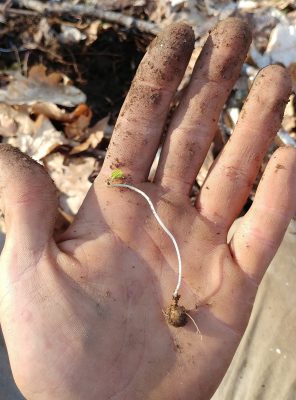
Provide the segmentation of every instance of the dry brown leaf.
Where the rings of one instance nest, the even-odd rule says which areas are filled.
[[[63,137],[62,133],[56,130],[49,120],[44,116],[40,115],[37,119],[34,124],[34,129],[33,133],[25,134],[21,133],[16,137],[12,137],[7,139],[7,143],[19,148],[23,152],[27,154],[37,161],[39,161],[49,154],[54,150],[61,145],[66,143],[66,139]]]
[[[285,109],[284,115],[282,123],[283,128],[288,132],[290,132],[294,129],[296,125],[296,121],[294,107],[293,102],[294,104],[294,99],[295,95],[291,95],[290,98],[290,100],[287,105]]]
[[[59,73],[53,72],[55,73],[46,74],[46,70],[47,70],[45,66],[41,64],[33,66],[32,66],[28,74],[28,79],[43,84],[50,86],[56,86],[63,82],[63,75]]]
[[[104,136],[104,131],[107,125],[109,119],[109,115],[99,121],[92,127],[87,130],[88,138],[82,143],[76,146],[71,150],[70,154],[76,154],[87,150],[90,148],[95,149],[102,140]]]
[[[43,103],[39,102],[29,106],[20,106],[24,109],[29,111],[29,112],[37,115],[42,114],[51,119],[58,121],[71,123],[76,121],[82,114],[88,115],[92,111],[85,104],[81,104],[76,107],[75,110],[70,113],[68,113],[63,109],[59,107],[52,103]]]
[[[80,144],[76,146],[70,151],[70,155],[76,154],[87,150],[90,148],[94,149],[102,140],[104,136],[104,133],[102,132],[95,132],[97,133],[90,134],[90,135],[87,139],[87,140]]]
[[[37,65],[30,69],[28,78],[25,77],[19,74],[14,75],[11,79],[10,83],[4,88],[0,90],[0,102],[12,105],[24,105],[22,104],[32,105],[41,102],[47,102],[69,107],[73,107],[86,101],[86,97],[83,92],[77,88],[65,83],[67,82],[66,77],[58,73],[53,73],[46,76],[46,68],[42,65]]]
[[[88,135],[86,130],[88,127],[92,117],[92,112],[90,108],[85,104],[81,104],[76,108],[72,114],[72,122],[65,124],[65,134],[68,138],[80,141],[85,139]]]
[[[96,20],[92,22],[91,22],[89,26],[85,31],[86,35],[87,35],[86,44],[88,46],[90,45],[97,40],[98,35],[103,29],[102,23],[100,20]]]
[[[66,113],[66,111],[65,110],[60,108],[56,105],[52,103],[46,102],[39,102],[32,105],[26,107],[29,111],[31,113],[36,115],[40,115],[41,114],[51,119],[58,121],[68,121],[72,119],[71,117],[71,113]]]
[[[76,214],[84,199],[91,185],[88,178],[94,169],[95,161],[93,158],[83,157],[77,157],[69,159],[67,165],[63,165],[65,159],[63,155],[59,153],[55,153],[45,157],[44,164],[54,182],[61,193],[59,200],[60,202],[60,206],[65,213],[72,215]]]
[[[27,112],[20,110],[9,105],[4,104],[0,104],[0,135],[5,136],[3,137],[17,136],[21,134],[30,135],[34,133],[34,122],[30,117]]]
[[[197,176],[196,180],[200,187],[202,186],[206,178],[214,160],[213,153],[213,144],[212,144],[203,163],[202,167],[201,167]]]

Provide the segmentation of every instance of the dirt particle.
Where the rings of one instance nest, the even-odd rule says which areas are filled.
[[[284,165],[280,164],[277,164],[275,170],[276,173],[279,171],[277,170],[286,169]]]
[[[98,316],[102,317],[103,315],[103,311],[101,305],[98,303],[96,303],[95,308],[96,306],[96,311]]]
[[[287,98],[285,99],[279,99],[277,100],[272,108],[272,111],[279,114],[280,116],[281,119],[284,112],[284,108],[285,109],[287,102],[288,104],[288,100]]]
[[[177,339],[173,339],[174,349],[175,347],[176,352],[181,353],[182,353],[182,348],[180,344],[178,343]]]
[[[240,59],[239,61],[237,57],[232,57],[234,58],[229,58],[221,65],[220,70],[220,77],[225,80],[229,80],[233,78],[233,71],[235,71],[236,70],[238,65],[240,65]]]
[[[243,120],[244,120],[244,119],[246,116],[246,112],[245,108],[243,108],[240,114],[240,119]]]
[[[154,94],[150,95],[150,99],[153,104],[159,104],[161,99],[161,94],[159,93],[152,93]]]

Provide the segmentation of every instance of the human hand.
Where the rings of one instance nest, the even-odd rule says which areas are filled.
[[[172,400],[209,399],[219,384],[227,369],[247,325],[258,285],[277,249],[295,209],[296,184],[295,180],[296,158],[295,148],[283,148],[276,151],[269,163],[259,186],[254,202],[231,241],[227,244],[228,230],[243,206],[267,149],[278,129],[291,87],[287,72],[280,66],[268,66],[258,75],[233,134],[211,170],[194,207],[190,204],[189,191],[211,143],[222,107],[238,75],[250,43],[250,33],[244,23],[237,19],[230,19],[220,23],[210,35],[194,70],[191,82],[170,124],[154,182],[146,182],[150,167],[157,150],[171,99],[182,77],[193,47],[194,38],[191,29],[183,24],[172,25],[153,42],[142,62],[120,114],[103,167],[70,228],[55,242],[53,234],[57,205],[54,185],[41,167],[19,152],[6,145],[0,146],[0,163],[1,195],[7,231],[5,246],[1,256],[0,281],[0,319],[15,380],[25,397],[31,400],[81,400],[168,399]],[[202,341],[191,321],[177,329],[166,322],[163,312],[170,304],[178,276],[176,254],[171,241],[159,226],[143,198],[128,189],[108,187],[106,183],[115,167],[120,167],[129,181],[149,195],[162,219],[175,236],[180,249],[183,265],[180,302],[196,322],[202,334]]]

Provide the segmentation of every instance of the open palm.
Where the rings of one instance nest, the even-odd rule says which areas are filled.
[[[142,62],[120,114],[102,170],[86,198],[73,224],[57,241],[52,238],[57,205],[54,186],[43,169],[17,150],[5,145],[0,147],[2,205],[8,233],[1,259],[0,280],[0,319],[15,380],[26,398],[65,400],[210,399],[226,371],[246,327],[259,283],[281,240],[295,207],[295,176],[296,152],[291,148],[280,149],[273,156],[268,165],[252,206],[228,245],[227,232],[244,204],[268,146],[279,127],[284,107],[290,93],[290,80],[285,70],[279,66],[266,67],[257,77],[232,137],[212,168],[194,206],[190,202],[189,195],[193,182],[211,143],[222,107],[238,75],[250,42],[250,34],[244,23],[237,19],[229,19],[220,23],[210,35],[196,64],[190,84],[170,123],[153,183],[146,182],[150,167],[158,147],[171,99],[182,77],[192,50],[194,39],[191,29],[183,24],[175,24],[167,28],[152,44]],[[173,233],[179,245],[183,264],[180,302],[198,325],[201,336],[190,319],[185,326],[177,328],[167,323],[163,312],[170,304],[178,277],[176,253],[171,241],[158,224],[144,199],[136,193],[126,188],[108,187],[107,182],[113,169],[122,168],[128,182],[148,194],[165,224]]]

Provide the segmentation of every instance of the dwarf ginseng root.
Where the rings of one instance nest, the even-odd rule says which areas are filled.
[[[184,306],[178,304],[180,299],[179,290],[181,285],[182,273],[182,262],[179,248],[176,240],[174,236],[170,231],[165,225],[157,213],[151,200],[147,194],[141,190],[131,185],[126,183],[121,183],[124,179],[124,175],[120,169],[117,169],[112,172],[110,180],[108,181],[108,185],[112,187],[117,187],[126,188],[131,190],[141,195],[147,202],[154,216],[161,227],[171,239],[173,243],[176,252],[178,263],[178,279],[176,287],[173,294],[172,302],[163,313],[168,323],[176,327],[181,327],[187,324],[188,318],[191,319],[199,333],[199,330],[194,320],[188,313]]]

